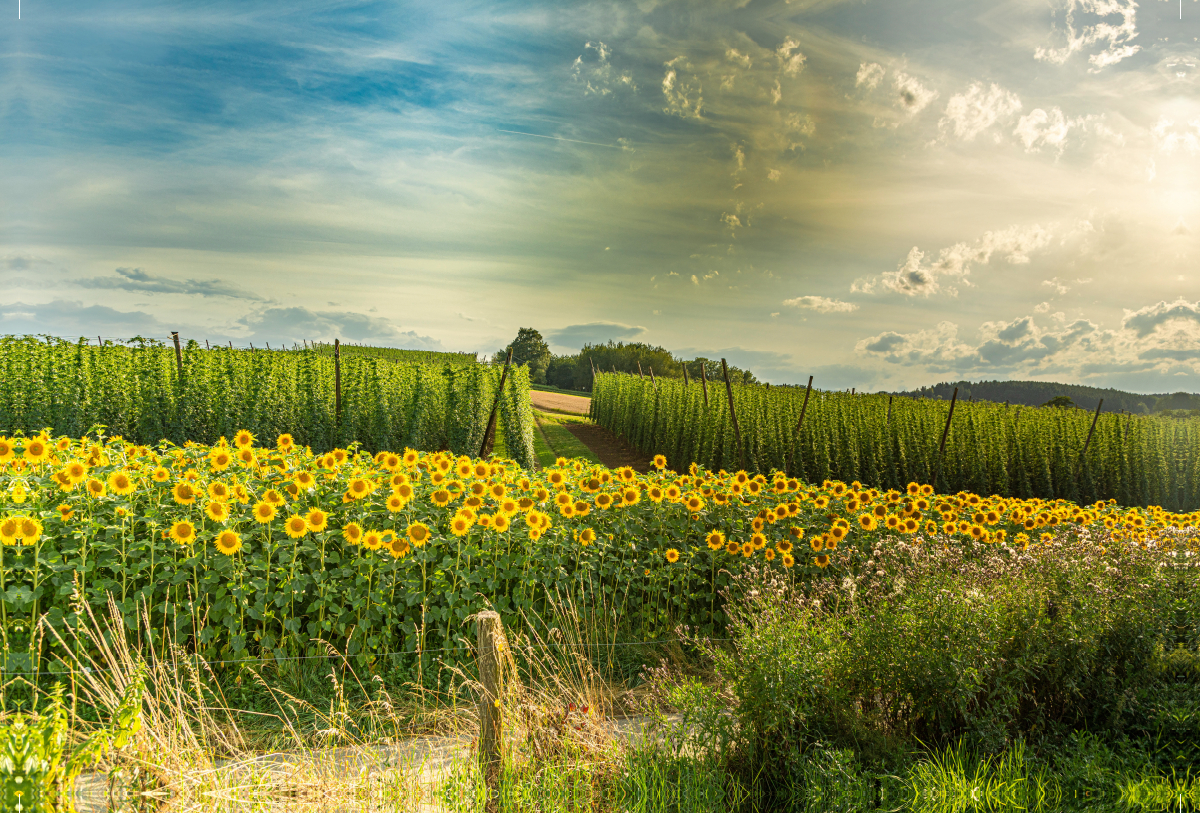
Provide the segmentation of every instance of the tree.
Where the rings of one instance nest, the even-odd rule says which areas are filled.
[[[512,349],[512,364],[517,365],[528,364],[531,382],[541,384],[546,383],[546,372],[552,357],[550,350],[539,331],[533,328],[522,327],[513,341],[493,359],[503,362],[507,356],[508,350]]]
[[[1062,408],[1072,408],[1076,406],[1069,396],[1059,395],[1046,402],[1043,406]]]

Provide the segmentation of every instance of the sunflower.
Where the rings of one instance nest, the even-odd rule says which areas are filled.
[[[196,537],[196,530],[193,524],[188,521],[177,521],[171,527],[168,536],[180,544],[189,544],[195,541]]]
[[[415,547],[421,547],[429,540],[431,533],[430,528],[424,523],[420,522],[416,522],[409,525],[407,529],[407,537]]]
[[[585,547],[595,541],[597,537],[596,532],[590,528],[586,528],[579,532],[579,540]]]
[[[88,467],[80,461],[73,461],[65,467],[63,471],[69,482],[73,485],[82,482],[88,473]]]
[[[89,494],[93,497],[99,498],[104,496],[106,492],[105,484],[101,481],[95,478],[92,478],[87,481],[86,487]]]
[[[885,520],[885,524],[888,529],[896,529],[900,526],[901,522],[900,518],[894,515],[888,515]]]
[[[868,531],[873,531],[876,527],[876,522],[874,516],[868,513],[859,514],[858,523],[862,529]]]
[[[824,568],[828,566],[830,562],[830,556],[823,554],[821,554],[813,558],[813,563],[820,568]]]
[[[191,505],[196,501],[198,494],[194,485],[189,480],[180,480],[172,487],[172,495],[175,502],[182,505]]]
[[[258,501],[253,507],[253,518],[260,523],[267,523],[273,520],[277,514],[277,508],[272,504],[265,501]]]
[[[72,506],[66,503],[64,503],[57,506],[56,509],[59,513],[61,518],[64,522],[71,520],[74,515],[74,510]]]
[[[161,466],[157,466],[151,474],[151,478],[156,482],[161,483],[168,481],[170,478],[170,474],[169,470]]]
[[[776,556],[776,549],[768,548],[764,552],[764,558],[769,562],[774,560]]]
[[[637,504],[640,500],[641,494],[641,490],[635,487],[624,489],[621,493],[622,501],[622,505],[628,506]]]
[[[212,449],[209,455],[209,460],[212,470],[217,471],[225,471],[232,463],[234,458],[232,454],[228,449],[222,448]]]
[[[117,471],[110,474],[107,480],[108,487],[113,493],[124,496],[132,493],[135,489],[135,485],[133,481],[125,471]]]
[[[674,563],[678,561],[680,556],[679,551],[673,548],[669,548],[665,553],[666,560],[670,563]]]
[[[349,522],[342,528],[343,537],[351,544],[357,545],[361,542],[363,534],[363,528],[356,522]]]
[[[814,552],[821,552],[825,547],[825,536],[811,537],[809,541],[810,546]]]
[[[684,501],[689,511],[696,513],[703,509],[705,504],[704,500],[698,495],[692,494]]]
[[[607,510],[613,504],[613,496],[607,493],[601,493],[596,495],[594,501],[597,507],[603,510]]]
[[[220,552],[226,555],[232,555],[241,549],[242,545],[240,536],[235,532],[231,530],[225,530],[218,534],[214,541],[215,545]]]
[[[6,546],[11,546],[17,544],[17,535],[20,529],[19,518],[10,516],[3,519],[0,523],[0,543]]]
[[[682,495],[681,489],[676,485],[669,485],[666,490],[665,494],[668,501],[673,503],[679,501]]]
[[[18,532],[18,536],[26,546],[33,545],[38,541],[43,531],[43,527],[40,521],[32,517],[22,517],[19,519]]]
[[[236,453],[236,457],[239,463],[245,467],[251,467],[256,463],[256,458],[253,450],[249,448],[241,449]]]
[[[254,435],[247,430],[240,430],[234,434],[234,445],[239,449],[248,449],[252,447],[255,440]]]
[[[756,551],[763,549],[766,545],[766,536],[760,532],[752,535],[751,539],[751,543]]]
[[[776,546],[780,553],[786,554],[791,552],[793,548],[792,543],[786,540],[781,541],[777,542]]]
[[[277,448],[280,452],[289,452],[295,449],[295,442],[293,436],[287,433],[279,435],[276,442]]]
[[[659,454],[654,456],[653,461],[653,465],[660,470],[666,469],[667,464],[667,460],[665,456]]]
[[[751,557],[755,550],[753,543],[749,542],[746,542],[741,545],[741,554],[747,558]]]
[[[451,497],[450,492],[446,489],[437,489],[430,496],[432,502],[439,507],[445,507],[449,502]]]
[[[358,477],[351,480],[347,487],[346,494],[353,500],[360,500],[369,495],[372,489],[369,481],[364,478]]]
[[[792,555],[788,554],[784,554],[782,558],[782,562],[785,568],[789,568],[794,567],[795,561]]]
[[[510,526],[510,521],[508,517],[501,513],[496,513],[493,517],[493,526],[497,531],[502,532],[507,531]]]
[[[209,484],[207,488],[207,492],[210,499],[220,502],[228,502],[230,495],[229,487],[224,483],[219,481],[214,481]]]
[[[451,520],[450,529],[455,536],[461,537],[465,536],[469,532],[473,522],[470,518],[461,514],[456,514],[454,518]]]
[[[15,455],[15,448],[12,440],[4,436],[0,436],[0,463],[6,463],[12,460]]]
[[[566,518],[574,517],[575,513],[574,505],[571,501],[559,506],[559,510],[561,515]]]
[[[376,550],[383,546],[384,539],[383,534],[377,530],[367,530],[363,536],[362,546],[369,550]]]
[[[50,455],[50,447],[45,438],[39,436],[26,440],[25,444],[23,458],[34,464],[39,464],[45,461]]]
[[[725,536],[721,531],[713,529],[715,530],[710,531],[706,537],[706,543],[709,548],[714,551],[719,549],[725,545]]]
[[[410,544],[407,537],[396,535],[390,541],[387,545],[389,553],[395,558],[400,558],[407,554],[410,550]]]
[[[228,519],[230,512],[227,504],[219,501],[209,501],[205,507],[205,514],[212,520],[216,522],[223,522]]]

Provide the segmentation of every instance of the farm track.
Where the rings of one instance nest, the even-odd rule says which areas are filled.
[[[217,769],[229,768],[233,775],[232,786],[239,777],[252,787],[252,776],[268,773],[284,787],[288,777],[296,774],[319,780],[326,776],[331,785],[344,782],[347,775],[359,775],[364,783],[383,781],[385,773],[397,771],[415,772],[423,797],[412,813],[441,813],[446,809],[434,800],[436,790],[449,776],[455,765],[471,757],[472,741],[467,738],[456,736],[427,736],[413,738],[400,744],[333,748],[310,752],[274,752],[261,754],[245,760],[219,762]],[[78,778],[75,789],[75,803],[78,813],[108,813],[118,808],[110,807],[108,778],[102,774],[87,774]],[[635,745],[647,741],[661,741],[664,732],[651,728],[652,717],[637,716],[609,719],[613,738],[625,744]],[[360,806],[348,804],[343,807],[330,807],[329,813],[362,810]],[[679,726],[683,717],[678,714],[667,714],[668,725]]]
[[[592,424],[570,424],[565,427],[598,457],[604,466],[613,469],[628,465],[640,473],[645,473],[652,468],[652,459],[638,450],[624,439],[615,435],[606,428]]]
[[[535,409],[562,412],[579,415],[588,415],[590,410],[590,398],[582,396],[577,396],[545,391],[531,390],[530,394],[532,405]]]

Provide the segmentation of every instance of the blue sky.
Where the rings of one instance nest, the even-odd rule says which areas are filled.
[[[1200,210],[1199,4],[1193,0],[1070,0],[955,3],[920,0],[514,3],[26,2],[0,21],[0,330],[75,336],[181,335],[237,344],[332,339],[490,353],[525,326],[537,327],[560,353],[610,338],[650,341],[685,355],[724,356],[770,381],[890,390],[954,378],[1043,378],[1149,391],[1200,390],[1200,288],[1196,272]]]

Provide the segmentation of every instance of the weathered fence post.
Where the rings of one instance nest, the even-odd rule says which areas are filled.
[[[209,340],[206,339],[206,350],[211,350],[211,346],[210,345]]]
[[[339,428],[342,422],[341,385],[340,341],[339,339],[335,337],[334,348],[335,386],[335,418],[336,424]]]
[[[887,414],[885,420],[885,426],[890,425],[890,418],[892,411],[892,404],[893,396],[889,394],[889,398],[887,410]]]
[[[649,369],[651,379],[653,388],[657,394],[657,385],[654,373],[652,366],[650,366]]]
[[[744,456],[739,426],[736,414],[733,395],[727,367],[726,360],[722,357],[722,369],[727,392],[728,400],[738,453],[739,467],[743,470],[745,470]]]
[[[644,376],[640,362],[640,360],[637,360],[638,371],[639,377],[640,379],[644,379]]]
[[[701,368],[704,403],[707,409],[709,406],[709,398],[706,373],[706,366],[702,362]]]
[[[933,485],[936,492],[938,478],[939,478],[944,458],[944,451],[953,414],[957,398],[958,390],[956,386],[953,393],[949,411],[939,447],[939,457],[932,485]]]
[[[98,345],[102,347],[103,346],[103,342],[102,338],[98,335]]]
[[[504,639],[503,630],[499,614],[494,611],[483,611],[476,616],[477,649],[479,677],[481,688],[479,712],[480,730],[478,739],[480,768],[486,794],[485,809],[490,812],[498,810],[499,796],[499,782],[501,774],[503,738],[501,701],[502,693],[500,659],[500,652]]]
[[[180,379],[182,379],[183,373],[183,368],[180,343],[178,332],[173,331],[171,334],[174,346],[174,349],[177,362],[177,368]]]
[[[683,376],[685,387],[690,384],[686,363],[682,364],[683,372]]]
[[[496,394],[480,451],[480,457],[485,458],[490,454],[495,428],[496,419],[499,402],[502,395],[511,361],[512,348],[509,348],[499,387]]]

